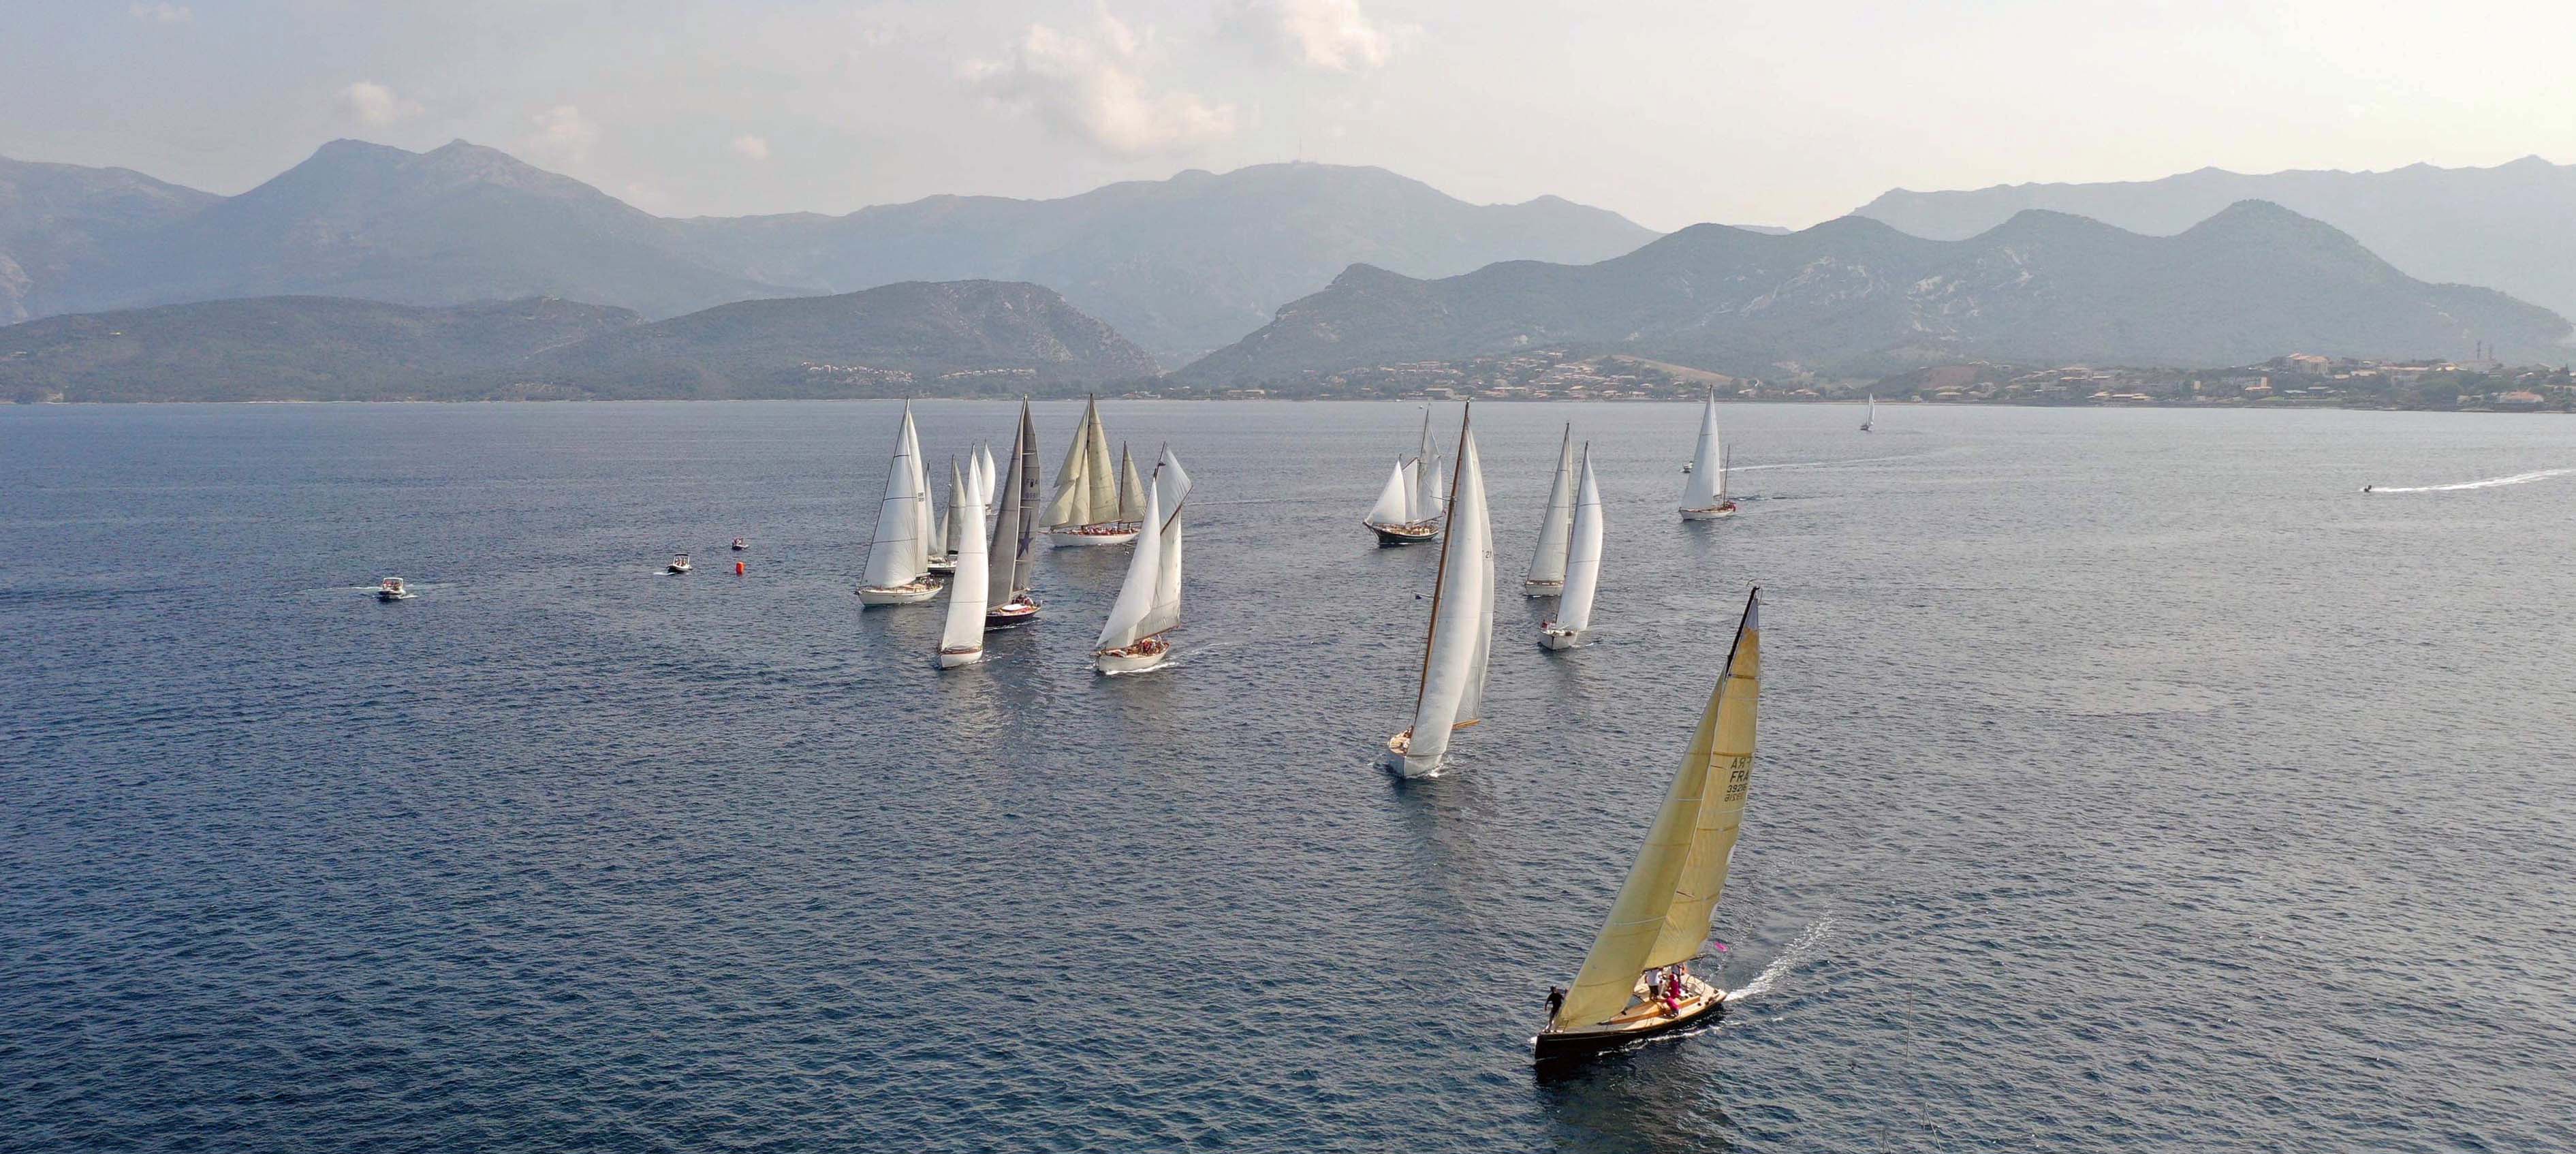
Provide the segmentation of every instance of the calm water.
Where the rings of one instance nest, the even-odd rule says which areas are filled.
[[[2576,673],[2576,473],[2483,488],[2358,495],[2576,467],[2576,422],[2543,416],[1883,408],[1876,436],[1846,407],[1727,407],[1747,511],[1732,523],[1684,527],[1671,513],[1695,417],[1683,406],[1486,406],[1478,414],[1509,593],[1527,556],[1562,420],[1592,440],[1611,504],[1598,647],[1550,656],[1534,647],[1538,603],[1504,605],[1486,725],[1462,737],[1451,777],[1400,786],[1368,760],[1408,711],[1433,552],[1377,549],[1356,521],[1419,418],[1411,405],[1105,404],[1141,457],[1167,438],[1193,468],[1188,619],[1175,669],[1104,681],[1085,664],[1124,551],[1066,551],[1041,563],[1042,625],[996,637],[988,665],[936,675],[937,608],[861,612],[852,596],[896,411],[880,404],[0,408],[0,1149],[1140,1150],[2562,1149],[2576,1143]],[[1576,968],[1694,723],[1747,586],[1767,589],[1764,722],[1745,837],[1719,918],[1727,985],[1757,989],[1718,1028],[1543,1080],[1525,1060],[1545,989]],[[1004,406],[918,406],[933,462],[1010,429]],[[1078,406],[1039,412],[1051,477]],[[379,606],[356,587],[403,574],[420,599]],[[699,573],[655,575],[683,547]]]

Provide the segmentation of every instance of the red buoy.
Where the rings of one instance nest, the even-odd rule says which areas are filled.
[[[738,561],[734,563],[734,572],[736,576],[744,575],[746,571],[744,562]]]

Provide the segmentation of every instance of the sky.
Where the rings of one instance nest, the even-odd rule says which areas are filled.
[[[2526,155],[2576,162],[2576,4],[2563,0],[1994,0],[1911,3],[1543,0],[804,0],[0,0],[0,156],[121,167],[220,193],[242,192],[343,136],[423,150],[459,138],[499,147],[664,215],[832,212],[946,192],[1052,198],[1119,181],[1293,159],[1387,167],[1473,202],[1514,202],[1551,194],[1616,210],[1659,230],[1705,221],[1799,227],[1843,214],[1889,188],[1970,188],[2002,183],[2147,179],[2209,166],[2245,171],[2495,165]]]

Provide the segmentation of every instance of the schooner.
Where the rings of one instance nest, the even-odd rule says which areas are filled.
[[[1469,423],[1469,415],[1463,415],[1448,517],[1435,584],[1412,725],[1386,743],[1398,771],[1407,779],[1439,771],[1453,730],[1478,724],[1494,619],[1494,556],[1479,458]]]
[[[1429,432],[1429,414],[1426,407],[1424,426],[1416,456],[1398,459],[1389,480],[1362,523],[1376,534],[1382,547],[1428,542],[1439,535],[1444,499],[1440,477],[1440,458]]]
[[[1183,538],[1181,512],[1191,482],[1175,456],[1166,448],[1140,503],[1144,513],[1124,581],[1095,644],[1094,665],[1103,674],[1135,673],[1154,668],[1167,661],[1172,651],[1164,635],[1180,623]]]
[[[1569,539],[1574,516],[1573,459],[1569,423],[1565,430],[1548,502],[1543,516],[1539,539],[1523,583],[1525,597],[1557,596],[1566,587]]]
[[[864,606],[920,604],[931,599],[940,587],[930,577],[928,550],[933,529],[926,475],[921,467],[917,433],[907,401],[904,408],[895,451],[889,465],[887,483],[860,588],[856,591]]]
[[[1600,567],[1604,526],[1601,499],[1590,461],[1588,443],[1582,458],[1579,487],[1569,530],[1570,545],[1556,617],[1543,623],[1541,644],[1552,651],[1580,646],[1589,640],[1591,614]]]
[[[1036,500],[1040,486],[1034,426],[1028,403],[1024,398],[1010,459],[1000,485],[1000,505],[989,548],[985,627],[994,628],[1021,624],[1034,619],[1041,606],[1030,593],[1034,569],[1034,547],[1038,522]]]
[[[1112,464],[1095,397],[1087,405],[1057,478],[1056,487],[1039,524],[1057,546],[1100,546],[1126,544],[1135,538],[1142,513],[1122,500],[1120,476]],[[1126,472],[1133,477],[1132,463]]]
[[[1736,503],[1727,497],[1726,458],[1718,427],[1713,389],[1705,401],[1693,457],[1680,504],[1680,516],[1685,521],[1708,520],[1733,516],[1737,510]]]
[[[1725,992],[1689,972],[1688,964],[1702,952],[1711,931],[1711,913],[1722,892],[1747,795],[1754,744],[1759,672],[1759,589],[1750,594],[1723,674],[1700,719],[1691,747],[1571,989],[1551,994],[1552,1018],[1532,1043],[1539,1062],[1570,1057],[1688,1026],[1722,1009]]]

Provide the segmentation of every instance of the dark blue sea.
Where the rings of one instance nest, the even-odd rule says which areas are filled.
[[[1378,548],[1356,521],[1422,416],[1414,405],[1104,402],[1105,424],[1143,460],[1168,441],[1192,469],[1186,620],[1169,670],[1104,680],[1086,665],[1124,551],[1059,551],[1040,562],[1041,624],[994,637],[986,665],[934,672],[938,607],[861,611],[854,595],[898,411],[883,403],[0,407],[0,1151],[2567,1150],[2576,1134],[2576,422],[2553,416],[1884,407],[1870,436],[1852,406],[1728,406],[1741,517],[1686,526],[1673,513],[1696,414],[1686,405],[1478,406],[1505,591],[1484,725],[1461,734],[1446,778],[1399,784],[1371,758],[1409,713],[1435,552]],[[1718,1027],[1543,1077],[1526,1058],[1546,990],[1576,969],[1687,741],[1749,586],[1767,597],[1761,734],[1744,836],[1718,919],[1724,984],[1746,994]],[[1548,655],[1517,592],[1564,421],[1594,448],[1610,518],[1596,647]],[[1003,404],[917,404],[931,463],[1011,432]],[[1051,477],[1080,406],[1039,406]],[[420,597],[381,605],[362,590],[391,573]],[[699,572],[658,574],[684,548]]]

